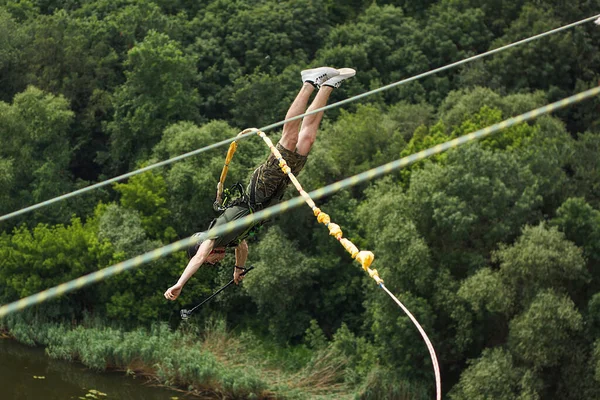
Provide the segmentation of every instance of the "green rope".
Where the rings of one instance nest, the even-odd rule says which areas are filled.
[[[583,24],[599,18],[600,14],[594,16],[515,42],[481,54],[473,56],[451,64],[387,85],[311,111],[258,129],[264,132],[283,125],[288,122],[302,118],[308,115],[314,114],[343,105],[380,92],[453,68],[508,49],[540,39],[546,36],[566,30]],[[155,168],[161,167],[230,143],[237,139],[242,140],[252,135],[246,135],[240,138],[235,137],[186,153],[107,180],[89,186],[10,213],[0,217],[0,222],[26,213],[84,193],[128,178],[141,173],[149,171]]]
[[[596,87],[556,102],[544,106],[477,131],[438,145],[428,149],[369,170],[326,186],[308,193],[311,198],[320,198],[332,194],[341,190],[378,177],[445,151],[485,137],[502,130],[581,101],[600,94],[600,87]],[[196,241],[198,237],[189,237],[103,269],[89,274],[0,307],[0,318],[9,314],[40,303],[102,280],[114,275],[139,266],[185,248]],[[204,237],[223,234],[272,217],[297,207],[304,203],[304,199],[299,196],[274,206],[247,216],[243,218],[212,229],[206,232]]]

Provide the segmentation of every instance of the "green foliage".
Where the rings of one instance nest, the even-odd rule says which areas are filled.
[[[496,150],[513,150],[525,146],[528,139],[539,133],[539,127],[526,124],[521,124],[507,129],[495,135],[487,138],[481,142],[481,147]],[[453,136],[460,136],[480,130],[492,125],[499,123],[504,119],[500,110],[491,108],[484,106],[477,114],[473,115],[470,119],[465,121],[453,131]]]
[[[235,136],[244,127],[266,125],[281,119],[301,83],[300,70],[321,65],[356,68],[357,76],[332,93],[331,103],[594,14],[594,2],[468,0],[348,2],[211,0],[206,2],[152,0],[40,1],[0,1],[0,215],[149,163],[164,160]],[[404,169],[396,176],[320,199],[319,204],[359,248],[375,252],[375,264],[387,286],[405,302],[424,325],[440,355],[445,389],[453,399],[598,398],[599,364],[598,206],[600,202],[597,99],[503,131],[474,145]],[[161,327],[134,330],[172,317],[183,305],[194,303],[231,278],[232,254],[224,260],[225,268],[202,268],[187,285],[178,302],[166,303],[161,292],[177,279],[187,260],[182,252],[32,309],[40,315],[87,326],[73,330],[32,319],[5,322],[22,342],[50,343],[53,356],[80,360],[93,368],[133,368],[140,359],[164,382],[229,397],[342,398],[354,389],[356,398],[431,398],[433,390],[428,353],[410,321],[391,307],[388,301],[306,208],[278,216],[257,246],[252,242],[249,263],[258,266],[240,289],[224,293],[197,315],[201,321],[225,314],[235,330],[252,326],[258,333],[242,332],[241,339],[257,343],[249,354],[222,325],[194,331],[188,323],[175,333]],[[598,84],[598,29],[589,24],[369,97],[369,102],[327,111],[311,156],[299,180],[308,191],[419,151]],[[212,204],[225,150],[192,156],[159,171],[136,176],[99,194],[61,203],[4,224],[0,238],[0,301],[8,302],[150,250],[205,228],[214,215]],[[241,140],[225,185],[246,181],[269,151],[256,136]],[[134,328],[127,333],[81,319],[85,312]]]
[[[371,248],[377,256],[378,269],[383,279],[392,287],[401,290],[409,290],[414,293],[423,295],[430,293],[434,277],[430,250],[417,231],[415,225],[407,219],[402,205],[406,202],[406,197],[399,186],[394,184],[390,179],[383,179],[367,190],[367,198],[359,205],[358,212],[361,221],[365,221],[364,227],[366,243],[373,243],[375,248]],[[379,224],[369,223],[379,221]]]
[[[346,381],[352,383],[360,383],[370,372],[372,366],[376,364],[377,355],[375,349],[372,344],[363,337],[358,336],[351,332],[346,324],[342,324],[340,328],[334,333],[331,345],[334,351],[339,353],[346,361]]]
[[[570,162],[574,171],[574,179],[576,186],[576,193],[581,196],[584,196],[589,203],[597,209],[600,204],[599,200],[600,196],[600,162],[598,156],[600,152],[600,134],[589,132],[580,135],[575,142]]]
[[[567,297],[558,295],[551,291],[542,291],[535,297],[527,310],[511,321],[508,343],[511,350],[517,357],[535,368],[553,367],[560,364],[561,360],[570,353],[569,347],[573,340],[573,335],[582,330],[582,317],[575,308],[573,302]]]
[[[12,105],[0,102],[0,129],[3,139],[3,145],[0,151],[3,169],[9,173],[4,179],[7,185],[3,185],[0,193],[5,202],[1,203],[3,213],[62,194],[72,188],[67,168],[72,158],[72,152],[67,135],[69,126],[73,118],[73,112],[69,110],[68,102],[62,97],[45,93],[35,87],[29,87],[27,90],[15,96]],[[67,210],[53,208],[49,217],[64,217]]]
[[[127,183],[114,185],[115,190],[121,195],[120,199],[120,203],[124,208],[138,211],[140,213],[142,226],[145,232],[152,237],[174,239],[173,228],[167,227],[170,210],[165,207],[167,200],[167,189],[165,179],[160,175],[150,172],[137,175],[131,178]]]
[[[392,5],[386,5],[380,6],[373,2],[356,21],[350,21],[331,30],[320,51],[317,58],[320,64],[327,65],[342,65],[354,68],[361,73],[352,81],[340,89],[345,92],[351,93],[370,88],[371,82],[389,82],[427,70],[428,60],[412,37],[419,28],[415,21],[406,17],[400,8]],[[388,91],[385,95],[390,103],[395,103],[400,99],[396,93]],[[408,100],[414,100],[413,96],[408,95]]]
[[[532,400],[541,398],[536,393],[528,390],[527,381],[531,379],[531,372],[524,368],[517,367],[511,354],[502,348],[497,348],[484,351],[479,359],[471,361],[470,365],[462,375],[460,381],[452,390],[450,396],[451,400],[478,400],[491,399],[506,400],[513,399]]]
[[[448,127],[458,127],[466,120],[471,118],[473,114],[480,112],[482,106],[500,110],[505,117],[511,117],[526,112],[546,104],[546,96],[544,92],[538,91],[531,94],[527,93],[521,93],[508,95],[504,96],[486,87],[476,87],[472,88],[464,88],[450,92],[438,109],[439,116]]]
[[[306,309],[298,309],[295,305],[310,301],[311,293],[306,289],[311,286],[317,272],[314,264],[295,248],[294,244],[281,236],[281,232],[276,226],[267,232],[254,251],[256,252],[260,261],[256,263],[256,271],[245,278],[245,287],[251,298],[258,305],[258,313],[261,319],[268,322],[268,330],[278,339],[283,342],[290,338],[303,333],[310,324],[310,315]]]
[[[23,80],[23,76],[15,71],[17,66],[21,66],[20,50],[24,44],[26,39],[21,26],[14,18],[15,12],[10,13],[7,9],[0,8],[0,101],[10,101],[14,95],[18,92]]]
[[[356,394],[359,399],[366,400],[387,399],[410,400],[423,400],[431,398],[433,394],[422,385],[407,380],[403,377],[396,376],[395,371],[377,367],[372,369],[362,385]]]
[[[139,43],[128,52],[128,58],[124,65],[129,69],[125,73],[127,81],[116,90],[114,97],[114,105],[115,109],[114,120],[107,125],[111,135],[113,164],[117,166],[124,165],[133,165],[142,157],[148,157],[150,149],[159,142],[163,129],[171,123],[181,120],[196,120],[196,109],[199,98],[197,90],[192,87],[196,78],[193,57],[185,54],[180,48],[181,46],[166,35],[155,31],[149,31],[143,42]],[[138,146],[139,141],[144,141],[145,146]]]
[[[593,356],[595,363],[595,372],[594,377],[596,382],[600,382],[600,340],[599,340],[595,342]]]
[[[494,259],[500,266],[500,274],[506,285],[512,287],[516,296],[515,303],[519,309],[527,308],[529,303],[537,296],[538,291],[546,289],[552,289],[560,293],[569,293],[575,295],[589,280],[581,250],[565,239],[564,235],[555,228],[547,228],[543,224],[535,227],[524,227],[522,236],[511,246],[502,245],[494,255]]]
[[[516,297],[515,288],[507,285],[500,277],[498,273],[494,273],[490,268],[482,268],[466,279],[462,281],[460,289],[458,293],[459,297],[469,303],[474,312],[480,313],[484,310],[494,313],[509,314],[511,310],[515,308],[514,300]]]
[[[24,225],[16,229],[12,235],[2,234],[0,238],[0,280],[4,288],[4,301],[13,301],[67,281],[71,280],[114,263],[111,243],[98,239],[95,221],[91,220],[84,224],[79,218],[74,218],[69,226],[61,225],[51,226],[40,224],[30,231]],[[84,308],[93,307],[98,298],[98,288],[92,288],[74,293],[68,297],[57,301],[64,305],[66,314],[79,315]]]
[[[325,129],[322,135],[326,141],[325,145],[338,164],[336,167],[343,171],[344,176],[353,175],[373,165],[379,165],[394,159],[403,146],[402,137],[397,129],[397,124],[376,107],[372,105],[360,105],[353,114],[342,111],[340,118],[329,128]]]
[[[104,300],[104,304],[106,315],[115,320],[130,324],[148,324],[161,318],[167,318],[173,310],[172,307],[165,308],[162,299],[162,289],[166,282],[176,281],[178,271],[172,266],[185,264],[185,255],[180,253],[159,260],[114,277],[100,285],[101,296]],[[98,209],[98,237],[102,240],[109,242],[114,246],[115,256],[121,259],[128,259],[160,247],[163,243],[151,239],[144,228],[145,224],[141,212],[112,204]],[[191,284],[182,299],[188,300],[193,296],[198,295],[195,285]]]
[[[304,340],[309,348],[317,350],[325,348],[327,344],[327,341],[324,334],[322,330],[319,326],[317,321],[313,319],[310,322],[309,328],[305,331],[305,335]]]
[[[560,35],[549,36],[546,41],[534,43],[506,51],[491,59],[488,64],[494,86],[501,86],[512,90],[525,88],[532,89],[546,89],[553,87],[560,88],[563,95],[575,84],[574,76],[581,74],[594,73],[588,69],[597,63],[597,59],[593,57],[578,60],[578,54],[589,45],[590,36],[580,31],[573,31]],[[535,33],[540,33],[565,24],[550,8],[540,7],[530,3],[522,8],[518,18],[513,20],[503,37],[493,42],[492,46],[496,47],[530,36]],[[561,63],[556,63],[551,61],[560,53]]]
[[[600,211],[593,208],[582,198],[570,198],[563,203],[556,213],[556,217],[551,222],[552,225],[557,227],[567,238],[578,246],[582,248],[585,256],[589,261],[593,261],[596,265],[600,259]],[[596,277],[595,269],[592,269],[593,276]]]
[[[454,138],[445,133],[445,126],[442,121],[440,121],[429,128],[424,125],[417,127],[407,145],[400,154],[401,157],[407,157],[453,139]],[[401,170],[400,175],[403,181],[408,184],[413,171],[422,167],[427,162],[443,162],[446,158],[446,154],[443,153],[432,157],[427,161],[415,163]]]
[[[436,253],[455,274],[462,274],[466,271],[475,269],[483,265],[490,251],[501,241],[508,241],[517,236],[521,225],[538,220],[541,197],[537,192],[536,178],[525,165],[521,164],[519,158],[511,153],[490,152],[475,145],[449,152],[445,166],[428,163],[423,170],[415,171],[411,179],[411,185],[407,193],[405,211],[429,246],[440,250]]]
[[[143,252],[147,238],[146,233],[142,227],[142,223],[141,218],[138,212],[120,207],[114,204],[104,206],[99,206],[97,210],[98,219],[98,236],[100,240],[104,240],[110,242],[114,248],[115,252],[120,252],[126,257],[132,257]]]
[[[293,64],[295,72],[300,72],[300,65],[306,65],[314,56],[329,28],[328,13],[322,11],[324,7],[308,0],[276,2],[253,2],[217,0],[209,3],[204,11],[196,15],[189,25],[195,42],[190,46],[198,56],[198,67],[200,74],[199,88],[203,96],[201,103],[201,113],[212,118],[227,118],[232,114],[236,123],[241,123],[245,126],[252,126],[252,121],[263,120],[259,115],[279,110],[286,106],[279,105],[276,100],[289,93],[285,90],[290,81],[280,88],[271,84],[277,81],[277,75]],[[269,92],[256,91],[261,81],[269,85]],[[264,73],[270,74],[271,82],[264,82]],[[273,107],[261,108],[266,103]],[[296,76],[295,82],[300,83]]]
[[[415,333],[416,329],[412,321],[404,313],[400,313],[390,304],[389,299],[380,295],[368,302],[367,307],[372,323],[370,329],[373,333],[378,358],[384,366],[394,370],[401,376],[407,379],[418,381],[422,379],[421,374],[430,373],[429,369],[421,366],[428,365],[430,356],[421,336]],[[435,319],[431,307],[425,299],[417,297],[407,292],[397,292],[393,294],[416,316],[423,329],[431,334]]]
[[[587,306],[588,307],[586,320],[587,324],[587,331],[591,337],[598,337],[600,334],[600,292],[594,294],[591,298]]]

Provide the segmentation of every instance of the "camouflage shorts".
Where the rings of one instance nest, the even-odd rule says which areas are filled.
[[[280,200],[290,179],[285,175],[279,166],[276,158],[271,153],[269,158],[255,170],[247,189],[250,199],[251,204],[258,208],[263,208],[271,205],[273,200]],[[293,174],[296,175],[300,172],[306,163],[307,157],[288,150],[279,143],[275,146],[286,161]]]

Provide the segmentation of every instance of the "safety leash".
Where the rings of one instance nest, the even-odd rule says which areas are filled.
[[[188,319],[195,310],[203,305],[223,291],[235,282],[233,278],[232,280],[211,295],[203,301],[191,309],[180,309],[180,315],[183,320]],[[255,268],[252,266],[244,269],[240,276],[243,276],[253,269]]]

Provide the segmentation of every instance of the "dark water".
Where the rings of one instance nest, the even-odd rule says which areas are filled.
[[[182,399],[186,398],[182,394],[162,388],[149,386],[144,378],[134,378],[126,376],[123,372],[105,373],[98,373],[88,370],[80,364],[54,360],[46,356],[42,348],[31,348],[20,344],[12,340],[0,339],[0,400],[61,400],[80,399],[91,400],[95,399],[144,400],[168,400],[177,398]]]

